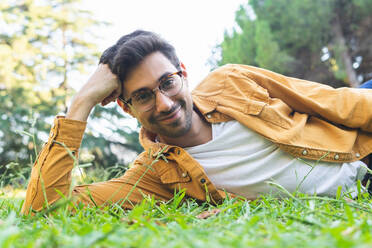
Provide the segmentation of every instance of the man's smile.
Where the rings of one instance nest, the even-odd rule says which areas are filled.
[[[170,113],[169,114],[160,116],[157,120],[159,122],[167,124],[171,123],[180,118],[181,114],[181,106],[179,105]]]

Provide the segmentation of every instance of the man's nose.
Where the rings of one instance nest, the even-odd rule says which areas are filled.
[[[171,98],[165,95],[159,90],[155,93],[156,97],[156,108],[157,112],[168,112],[172,107],[174,102],[173,101]]]

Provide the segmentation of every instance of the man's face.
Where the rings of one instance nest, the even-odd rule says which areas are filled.
[[[156,91],[156,100],[155,105],[151,110],[144,112],[139,111],[130,105],[129,109],[129,113],[136,118],[142,125],[147,130],[162,136],[173,137],[180,137],[187,133],[191,128],[193,107],[192,98],[188,88],[186,76],[188,75],[184,71],[183,76],[183,88],[177,95],[170,97],[163,95],[160,91]],[[162,76],[176,72],[178,71],[173,64],[160,52],[154,52],[146,57],[129,75],[123,86],[125,100],[129,98],[133,92],[143,88],[154,89],[159,85],[158,81]]]

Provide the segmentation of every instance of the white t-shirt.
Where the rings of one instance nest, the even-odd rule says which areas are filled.
[[[229,192],[249,198],[257,198],[260,194],[267,193],[281,193],[278,189],[268,184],[267,181],[272,181],[282,186],[290,192],[298,191],[309,194],[316,194],[322,196],[335,196],[339,186],[342,186],[342,192],[351,192],[352,197],[357,196],[356,183],[357,179],[362,180],[367,170],[361,166],[364,163],[360,161],[349,163],[341,163],[319,162],[295,158],[281,150],[275,144],[237,122],[238,121],[231,121],[211,125],[213,136],[211,141],[194,147],[184,148],[188,153],[202,165],[207,175],[218,189],[224,189]]]

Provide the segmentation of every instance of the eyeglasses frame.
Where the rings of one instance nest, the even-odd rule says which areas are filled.
[[[176,94],[174,95],[176,95],[182,90],[183,86],[183,80],[182,82],[183,75],[183,71],[182,70],[172,73],[169,74],[165,76],[160,78],[158,81],[159,85],[150,91],[152,91],[156,96],[156,91],[160,91],[163,94],[167,96],[167,95],[163,93],[163,91],[159,88],[162,82],[168,78],[172,76],[177,75],[181,78],[182,84],[180,91]],[[120,96],[117,98],[125,104],[128,105],[132,105],[132,97],[131,97],[127,100],[126,100]],[[147,111],[149,111],[148,109]]]

